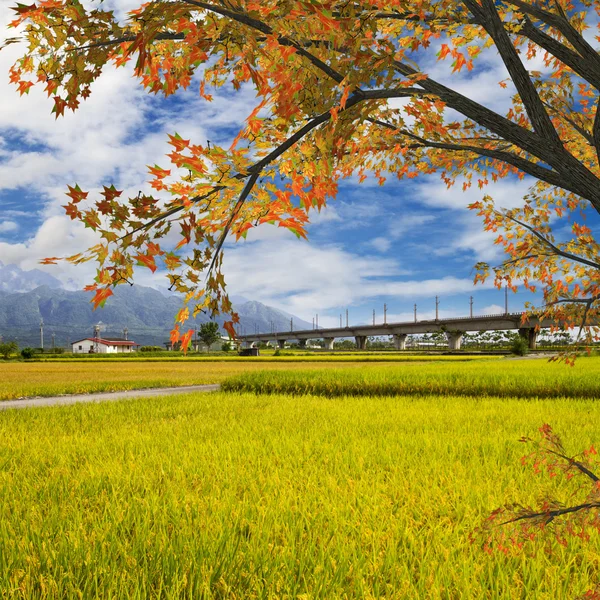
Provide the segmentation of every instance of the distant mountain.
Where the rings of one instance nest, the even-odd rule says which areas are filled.
[[[92,335],[94,325],[101,321],[103,335],[122,336],[122,330],[127,326],[129,333],[129,338],[143,345],[161,345],[168,340],[174,317],[181,306],[181,299],[174,295],[165,295],[155,289],[141,286],[119,286],[114,291],[114,295],[106,303],[104,308],[93,311],[90,301],[91,292],[71,291],[48,285],[43,285],[31,290],[19,293],[0,290],[0,333],[6,339],[15,339],[23,346],[29,345],[38,347],[40,343],[40,320],[44,321],[44,346],[51,347],[53,333],[55,346],[66,346],[69,341]],[[248,301],[233,305],[240,317],[240,333],[269,332],[275,330],[289,330],[291,318],[294,322],[294,329],[309,329],[310,324],[279,310],[254,301]],[[193,322],[188,322],[185,326],[194,327],[209,319],[202,314]],[[222,325],[222,317],[216,320]]]
[[[4,265],[0,260],[0,291],[5,292],[24,292],[32,290],[40,286],[46,285],[52,288],[60,288],[62,285],[58,279],[49,274],[37,269],[25,271],[14,265]]]

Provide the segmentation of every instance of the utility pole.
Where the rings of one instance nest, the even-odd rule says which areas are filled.
[[[414,307],[414,321],[416,324],[417,320],[417,305],[415,302]]]
[[[373,325],[375,325],[375,309],[373,309]]]
[[[387,324],[387,304],[384,303],[384,325]]]
[[[313,316],[312,321],[312,328],[314,331],[315,327],[315,319]]]
[[[350,327],[349,326],[349,312],[347,308],[346,310],[346,328]]]
[[[100,325],[98,324],[94,326],[94,352],[97,353],[99,352],[99,339]]]
[[[440,297],[436,296],[436,316],[435,318],[437,322],[439,319],[439,298]]]
[[[470,317],[473,318],[473,296],[470,296]]]
[[[508,315],[508,285],[506,285],[505,288],[505,314]]]
[[[340,314],[340,330],[342,327],[342,314]]]
[[[126,326],[123,330],[123,335],[125,340],[127,341],[128,339],[128,329]],[[196,336],[197,338],[197,334],[196,332]]]
[[[52,348],[54,351],[55,347],[55,333],[53,332],[51,336],[52,342]]]
[[[43,352],[44,346],[44,339],[43,332],[44,324],[43,317],[40,321],[40,346]]]
[[[293,332],[293,318],[291,318],[290,321],[290,332]]]
[[[318,318],[319,318],[317,313],[316,315],[316,328],[318,331],[319,327]]]

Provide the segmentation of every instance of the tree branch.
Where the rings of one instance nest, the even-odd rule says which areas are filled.
[[[528,72],[525,68],[506,30],[495,5],[494,0],[482,0],[481,6],[474,0],[463,0],[488,33],[494,42],[524,105],[535,131],[553,147],[562,149],[562,143],[544,107]]]
[[[215,13],[229,18],[235,21],[248,26],[267,35],[274,35],[281,45],[291,46],[295,48],[298,54],[306,58],[315,66],[339,84],[344,81],[344,76],[317,57],[310,53],[299,43],[286,36],[278,35],[269,25],[251,17],[245,13],[240,12],[227,8],[219,7],[200,0],[183,0],[183,2]]]
[[[578,54],[545,32],[537,28],[532,22],[529,17],[525,17],[523,26],[520,32],[534,43],[555,57],[600,91],[600,68],[596,64],[596,68],[592,68],[590,61],[583,58]]]
[[[593,146],[595,145],[594,136],[591,134],[572,119],[556,110],[556,109],[546,102],[544,104],[548,110],[552,111],[556,117],[561,119],[566,122],[570,125],[589,143]]]
[[[556,517],[581,511],[582,510],[588,510],[596,508],[600,508],[600,503],[586,503],[579,505],[562,509],[558,509],[542,512],[524,514],[504,522],[500,524],[503,525],[519,522],[519,521],[536,519],[542,517],[546,517],[546,524],[552,522]]]
[[[562,34],[582,57],[598,65],[600,61],[598,54],[595,50],[575,28],[571,24],[567,16],[560,7],[561,15],[557,15],[544,10],[534,3],[521,0],[508,0],[509,3],[516,7],[525,14],[528,14],[554,28]]]
[[[427,140],[406,130],[403,130],[389,123],[375,119],[367,119],[369,122],[394,130],[419,142],[419,146],[408,146],[411,147],[423,147],[434,148],[458,152],[469,152],[504,162],[517,168],[523,172],[545,181],[553,185],[565,186],[559,173],[550,170],[528,160],[506,151],[498,149],[490,149],[473,146],[438,142]]]
[[[552,249],[555,254],[572,261],[581,263],[596,269],[600,269],[600,264],[562,250],[555,245],[532,227],[505,213],[498,213],[528,230],[536,237],[545,244]]]

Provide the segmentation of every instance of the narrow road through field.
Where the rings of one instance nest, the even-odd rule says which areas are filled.
[[[207,385],[199,385],[163,388],[152,388],[131,390],[114,392],[109,392],[86,394],[68,395],[49,397],[28,398],[17,400],[8,400],[0,402],[0,410],[18,409],[25,408],[75,404],[80,403],[114,401],[144,397],[150,397],[197,392],[208,392],[217,391],[221,388],[219,384],[209,384]]]

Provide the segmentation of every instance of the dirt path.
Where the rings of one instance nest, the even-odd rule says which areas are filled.
[[[151,388],[112,392],[56,396],[52,397],[44,397],[28,398],[16,400],[9,400],[0,402],[0,411],[4,410],[39,407],[66,405],[81,403],[113,401],[138,398],[141,397],[152,397],[195,392],[208,392],[217,391],[221,388],[219,384],[210,384],[206,385],[199,385],[163,388]]]

